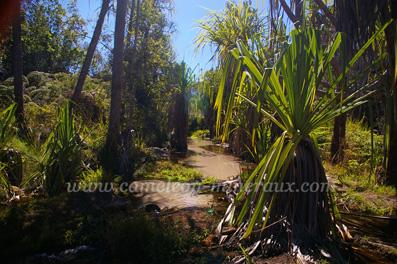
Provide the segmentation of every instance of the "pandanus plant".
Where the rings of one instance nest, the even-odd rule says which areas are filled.
[[[49,196],[54,196],[66,189],[65,183],[72,183],[80,173],[82,169],[81,158],[81,144],[79,135],[78,135],[71,107],[68,101],[60,110],[57,125],[47,140],[43,165],[44,183],[44,188]]]
[[[0,113],[0,159],[2,159],[2,162],[0,162],[0,191],[4,190],[8,196],[10,192],[11,184],[7,176],[6,172],[7,164],[3,161],[6,149],[6,145],[14,133],[14,129],[13,124],[14,126],[15,118],[16,104],[12,104],[7,108]]]
[[[357,60],[370,45],[376,37],[388,24],[387,24],[363,46],[342,71],[341,76],[333,77],[330,65],[342,41],[342,35],[337,33],[332,44],[326,46],[321,43],[320,32],[309,28],[294,30],[290,33],[291,41],[271,68],[266,68],[267,63],[258,55],[260,51],[252,49],[242,42],[238,42],[237,47],[231,51],[231,55],[241,70],[230,88],[232,92],[232,101],[244,101],[256,108],[268,119],[280,128],[281,132],[243,185],[235,200],[229,207],[219,227],[221,230],[225,223],[238,227],[228,241],[233,242],[236,238],[251,240],[257,238],[261,241],[271,241],[285,249],[292,245],[310,248],[333,237],[336,233],[334,229],[334,219],[329,190],[321,187],[327,185],[327,180],[319,152],[316,146],[314,135],[315,131],[332,120],[337,116],[365,103],[370,92],[361,97],[364,88],[348,96],[341,102],[337,100],[336,87]],[[279,234],[279,239],[261,240],[266,232],[270,232],[273,238]],[[229,99],[227,113],[234,105]],[[231,116],[224,121],[229,123]],[[250,94],[250,99],[245,95]]]
[[[187,152],[187,143],[188,121],[188,105],[187,103],[189,90],[195,81],[194,70],[188,67],[184,61],[179,65],[177,65],[176,72],[178,80],[178,87],[179,89],[174,98],[174,102],[171,110],[172,122],[171,143],[171,147],[174,152],[185,153]]]

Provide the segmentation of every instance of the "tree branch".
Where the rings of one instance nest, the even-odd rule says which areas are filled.
[[[329,10],[325,3],[321,0],[314,0],[314,1],[321,9],[324,13],[327,18],[332,22],[335,27],[337,23],[337,22],[334,16]]]
[[[285,1],[286,0],[280,0],[281,5],[286,13],[290,20],[295,24],[298,22],[299,22],[295,15],[294,15],[292,11]]]

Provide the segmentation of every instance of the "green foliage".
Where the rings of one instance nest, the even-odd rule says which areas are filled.
[[[240,249],[244,257],[246,263],[249,264],[253,264],[254,262],[252,258],[244,247],[240,244],[239,245]]]
[[[12,104],[7,108],[0,113],[0,150],[4,150],[3,149],[13,135],[15,131],[13,126],[15,121],[15,118],[16,104]]]
[[[206,177],[199,183],[202,185],[210,185],[215,184],[219,182],[219,180],[214,177]]]
[[[212,11],[207,19],[199,21],[199,27],[201,31],[195,41],[198,49],[207,45],[215,45],[216,49],[216,54],[220,54],[220,59],[223,61],[229,52],[229,50],[236,47],[237,39],[247,44],[249,40],[258,36],[262,36],[264,32],[264,24],[261,18],[259,18],[257,11],[250,5],[249,1],[241,1],[237,4],[236,4],[228,0],[225,10],[220,13]]]
[[[376,195],[369,192],[358,192],[354,190],[350,190],[340,195],[338,202],[343,204],[348,207],[352,210],[372,215],[382,216],[385,215],[393,215],[395,210],[393,202],[380,198]]]
[[[25,117],[28,125],[31,129],[34,141],[38,145],[43,143],[47,138],[50,132],[50,128],[56,125],[57,112],[59,105],[62,105],[70,96],[70,92],[74,85],[76,80],[76,76],[63,73],[51,74],[35,71],[28,74],[29,84],[34,83],[35,85],[27,87],[24,91],[25,105]],[[94,134],[103,133],[103,127],[96,133],[100,123],[104,127],[104,123],[98,121],[103,120],[109,108],[110,101],[109,88],[109,82],[93,78],[87,78],[82,97],[82,104],[85,106],[80,108],[76,107],[75,111],[78,117],[77,122],[96,129],[90,129],[90,133]],[[7,92],[0,91],[0,106],[8,106],[10,101],[9,97],[13,95],[13,87],[9,87],[0,85],[0,89],[6,87]],[[102,138],[98,136],[98,140]]]
[[[382,185],[373,182],[370,179],[371,174],[369,162],[361,164],[354,160],[349,162],[336,165],[332,165],[327,162],[323,163],[331,182],[338,181],[335,185],[336,190],[335,197],[339,206],[343,208],[347,208],[351,211],[364,212],[373,215],[393,215],[395,212],[395,205],[394,198],[397,194],[397,190],[395,187]]]
[[[36,71],[31,71],[27,76],[27,78],[29,82],[29,86],[41,87],[42,86],[48,81],[48,74],[42,72]]]
[[[44,166],[44,186],[48,195],[53,196],[62,191],[65,187],[65,183],[75,181],[82,169],[81,158],[81,144],[79,136],[76,130],[75,124],[69,103],[67,103],[60,111],[58,119],[58,124],[47,140],[46,146]]]
[[[174,54],[171,41],[171,35],[174,30],[174,26],[170,19],[171,17],[172,1],[145,0],[140,2],[140,16],[138,20],[136,11],[131,18],[133,29],[129,32],[126,49],[126,60],[133,65],[131,72],[126,73],[131,84],[128,89],[134,91],[135,100],[134,104],[135,110],[131,113],[126,113],[125,122],[132,122],[135,133],[134,137],[140,137],[147,145],[154,146],[163,146],[168,139],[168,132],[169,119],[168,115],[177,82],[173,80],[174,74]],[[123,102],[128,104],[127,99]]]
[[[84,53],[81,46],[86,34],[84,27],[85,22],[78,14],[75,2],[71,1],[66,10],[58,0],[34,0],[25,3],[23,8],[24,12],[24,20],[22,26],[23,58],[23,67],[26,74],[32,71],[41,71],[53,73],[56,72],[66,72],[75,70],[82,60]],[[12,39],[6,43],[6,52],[4,62],[7,77],[12,74],[12,59],[10,50],[12,45]]]
[[[10,192],[11,188],[11,185],[5,172],[6,164],[2,163],[0,163],[0,193],[1,195],[3,191],[3,194],[7,197]]]
[[[202,174],[195,169],[186,167],[180,164],[167,161],[156,161],[158,162],[146,164],[135,173],[135,176],[139,178],[154,179],[159,179],[171,181],[188,182],[201,181],[203,178]]]
[[[190,91],[188,89],[192,88],[193,83],[194,85],[195,79],[194,70],[187,66],[187,64],[183,61],[180,65],[176,65],[176,67],[178,78],[178,86],[182,93],[187,95]]]
[[[191,136],[192,139],[201,139],[209,137],[209,130],[207,129],[203,130],[197,130],[192,133]]]
[[[88,188],[91,186],[89,185],[97,184],[103,182],[104,178],[104,172],[102,168],[98,168],[100,169],[92,170],[94,169],[89,169],[83,172],[79,180],[79,187],[82,189]]]

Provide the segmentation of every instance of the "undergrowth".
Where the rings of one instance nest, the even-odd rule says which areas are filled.
[[[201,181],[204,179],[202,174],[195,169],[186,167],[180,164],[169,161],[159,161],[155,162],[152,162],[145,164],[135,173],[135,177],[139,178],[152,179],[157,179],[171,181],[186,182],[190,182]]]
[[[343,210],[349,210],[376,215],[390,215],[395,214],[395,199],[397,192],[395,187],[380,184],[376,174],[377,168],[381,168],[383,156],[383,136],[371,131],[364,123],[360,121],[348,120],[346,132],[346,145],[344,161],[338,165],[333,165],[329,162],[324,162],[324,166],[330,181],[336,184],[338,205]],[[322,156],[329,160],[330,156],[329,152],[332,135],[332,127],[331,125],[320,131],[317,132],[317,139],[321,152]]]
[[[46,199],[39,199],[0,208],[0,258],[15,263],[21,263],[32,256],[45,253],[50,255],[68,249],[83,245],[93,247],[97,250],[92,257],[96,260],[90,260],[95,263],[100,260],[106,263],[172,263],[175,258],[183,256],[187,253],[188,249],[200,241],[191,238],[197,237],[196,231],[187,232],[181,232],[181,228],[175,223],[170,221],[164,222],[151,215],[135,211],[132,207],[128,207],[124,210],[111,206],[111,194],[89,193],[72,193]]]

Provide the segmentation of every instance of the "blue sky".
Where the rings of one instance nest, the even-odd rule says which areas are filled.
[[[177,58],[177,61],[185,60],[193,69],[197,64],[196,72],[200,71],[200,69],[206,70],[214,66],[214,63],[209,61],[212,55],[212,51],[209,47],[199,51],[195,51],[194,40],[199,31],[197,27],[197,21],[204,18],[208,14],[209,10],[217,10],[219,11],[223,9],[227,0],[174,0],[174,12],[172,15],[171,20],[175,23],[177,31],[173,36],[172,41]],[[89,37],[90,37],[98,15],[101,4],[101,0],[77,0],[77,6],[82,17],[88,21],[88,27]],[[105,28],[111,32],[113,31],[114,23],[113,17],[107,17]],[[67,3],[69,0],[61,0],[62,3]]]
[[[173,20],[176,24],[177,31],[173,37],[173,45],[176,52],[178,61],[185,60],[193,69],[198,63],[197,70],[204,69],[208,69],[213,66],[213,62],[208,62],[212,56],[212,54],[210,47],[196,51],[195,49],[194,40],[198,34],[199,30],[197,27],[197,20],[203,19],[209,13],[208,9],[213,10],[223,10],[226,0],[175,0],[174,4],[175,10]]]

